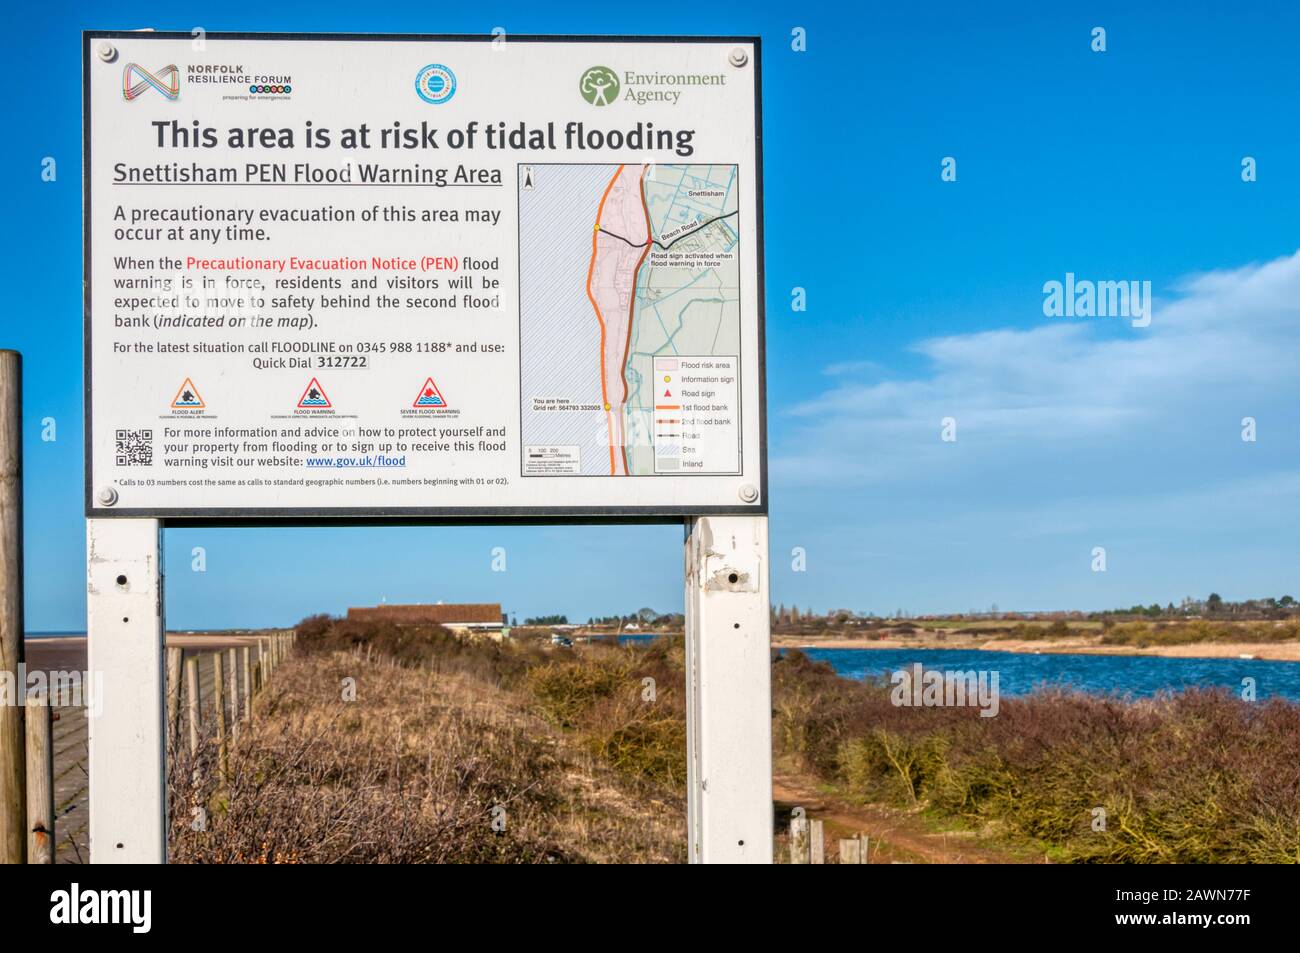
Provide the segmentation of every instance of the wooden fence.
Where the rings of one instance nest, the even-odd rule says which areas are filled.
[[[790,826],[789,847],[791,864],[826,864],[824,821],[801,816],[791,817]],[[869,864],[869,837],[863,833],[851,838],[838,840],[838,864]]]
[[[85,709],[79,706],[46,706],[42,698],[40,705],[29,700],[26,710],[26,749],[28,863],[76,863],[89,861],[88,800],[88,741],[90,724]],[[220,649],[189,649],[173,645],[166,648],[167,714],[171,736],[189,744],[192,753],[200,742],[199,723],[218,714],[216,739],[223,769],[228,744],[235,742],[253,718],[253,702],[297,640],[294,632],[275,632],[249,638],[247,645]]]

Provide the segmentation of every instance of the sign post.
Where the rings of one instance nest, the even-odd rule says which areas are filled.
[[[89,760],[89,832],[92,863],[164,863],[166,856],[167,802],[166,779],[166,723],[161,525],[153,519],[87,520],[88,584],[88,669],[91,674],[88,732]]]
[[[687,589],[691,700],[692,860],[770,860],[770,775],[759,41],[748,38],[106,33],[85,34],[86,507],[91,545],[91,659],[105,675],[104,712],[92,734],[92,858],[116,859],[162,836],[154,829],[109,833],[107,817],[128,793],[127,775],[150,787],[137,804],[155,805],[163,707],[119,682],[161,687],[160,525],[375,522],[689,521]],[[100,578],[125,560],[132,570],[126,591]],[[147,622],[137,601],[151,595],[159,599]]]
[[[697,517],[687,523],[685,558],[687,586],[686,617],[689,859],[694,863],[771,863],[773,858],[773,824],[771,768],[770,616],[767,517]]]

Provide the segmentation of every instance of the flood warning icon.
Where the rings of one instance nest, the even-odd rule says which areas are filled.
[[[332,404],[317,379],[313,377],[297,404],[299,409],[312,409],[331,408]]]
[[[413,403],[413,408],[443,408],[448,405],[432,377],[428,377],[418,396]]]

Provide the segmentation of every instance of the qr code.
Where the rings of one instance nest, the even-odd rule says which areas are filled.
[[[115,434],[116,442],[116,465],[121,466],[151,466],[153,461],[153,431],[149,429],[132,430],[118,429]]]

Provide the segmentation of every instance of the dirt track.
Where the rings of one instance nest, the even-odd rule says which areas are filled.
[[[827,860],[838,863],[838,839],[865,833],[869,836],[870,863],[1029,863],[1036,859],[1016,855],[981,844],[973,833],[932,831],[918,814],[882,805],[856,805],[817,792],[811,782],[798,776],[778,772],[773,778],[773,795],[780,823],[788,822],[789,812],[796,806],[803,807],[809,817],[824,821]]]

